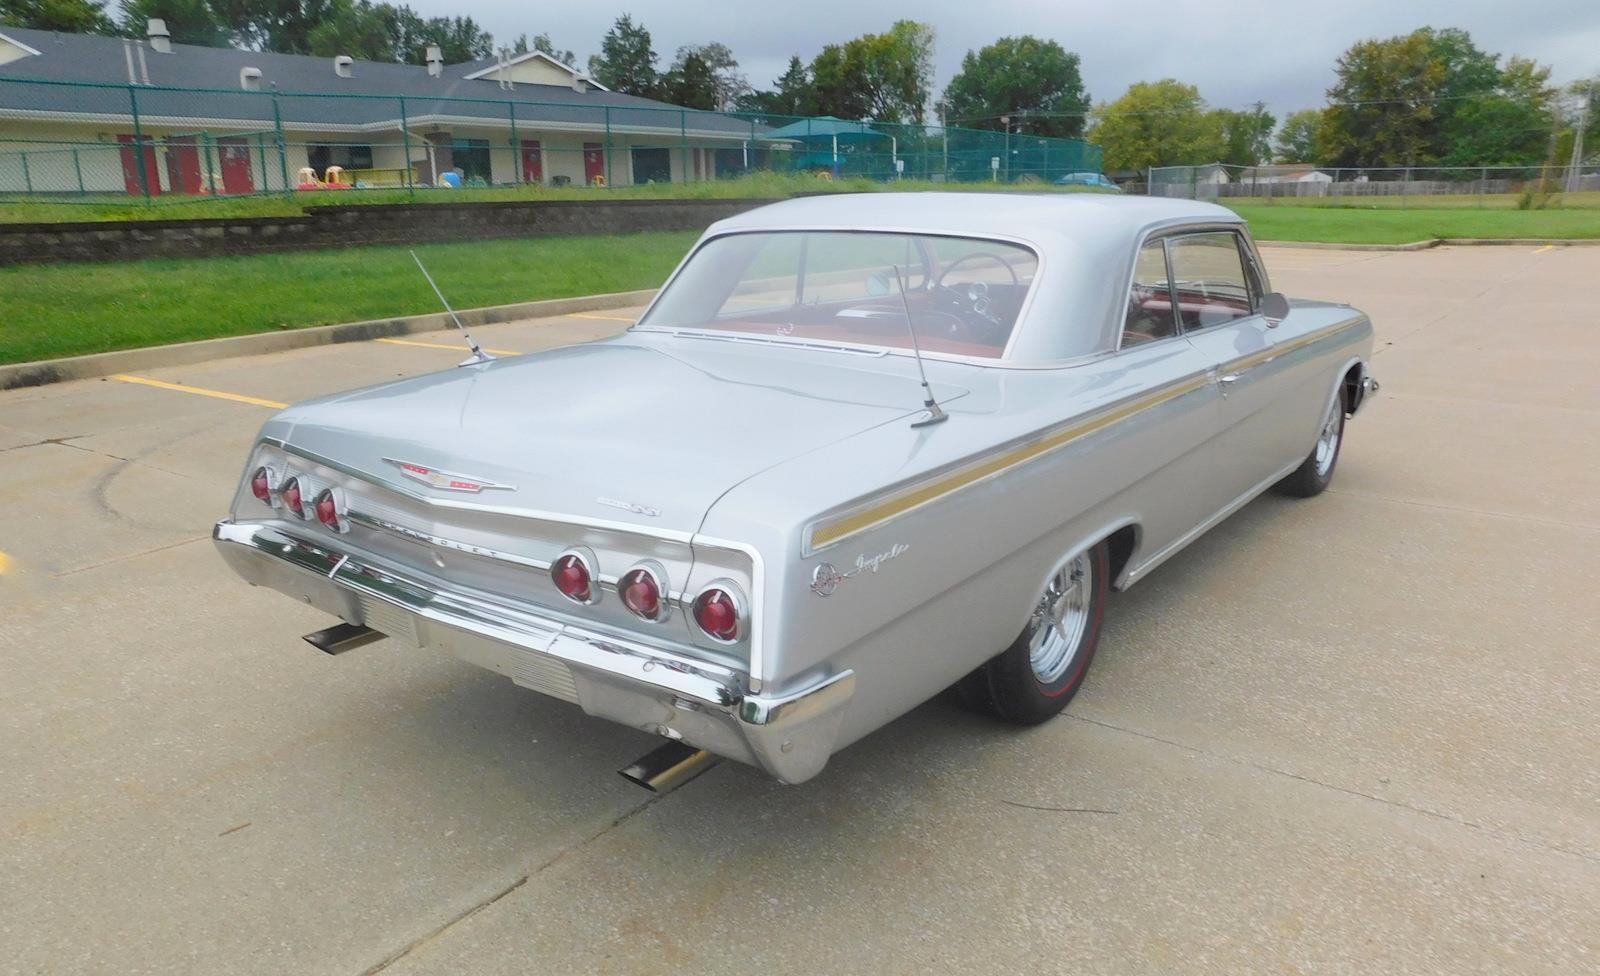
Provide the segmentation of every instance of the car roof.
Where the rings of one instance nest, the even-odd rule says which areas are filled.
[[[800,197],[757,208],[716,223],[712,231],[765,229],[838,228],[1019,238],[1043,246],[1068,234],[1076,240],[1099,235],[1125,240],[1157,224],[1172,222],[1243,223],[1237,213],[1215,204],[1172,198],[1091,193],[963,192],[932,191],[829,194]]]

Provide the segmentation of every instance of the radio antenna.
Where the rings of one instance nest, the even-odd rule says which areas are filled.
[[[472,336],[433,279],[419,257],[412,251],[408,251],[424,277],[441,302],[453,321],[456,327],[462,334],[472,354],[469,358],[457,365],[463,366],[474,365],[494,361],[496,357],[484,351]]]
[[[917,334],[910,308],[905,283],[898,265],[892,266],[899,289],[922,385],[925,392],[924,408],[928,411],[928,416],[913,422],[910,426],[917,428],[931,426],[949,419],[948,415],[937,402],[926,375]]]

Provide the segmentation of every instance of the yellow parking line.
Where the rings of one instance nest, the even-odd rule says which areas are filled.
[[[13,563],[10,557],[2,551],[0,551],[0,575],[5,575],[11,570]]]
[[[1555,245],[1551,244],[1548,244],[1537,249],[1532,253],[1537,254],[1542,253],[1554,249]]]
[[[586,313],[567,313],[566,317],[571,317],[587,319],[613,321],[633,323],[637,320],[631,317],[625,317],[602,315]]]
[[[115,374],[108,378],[118,381],[237,402],[275,409],[281,409],[287,407],[286,403],[243,395],[190,386],[124,374]]]
[[[447,344],[389,338],[379,338],[374,341],[392,344],[425,348],[449,350],[457,352],[471,352],[462,344]],[[485,349],[485,351],[494,355],[505,356],[516,356],[522,354],[516,351],[492,349]]]

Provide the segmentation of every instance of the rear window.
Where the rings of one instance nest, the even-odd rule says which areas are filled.
[[[1038,268],[1034,252],[1013,243],[986,239],[870,232],[796,232],[739,233],[712,239],[697,250],[639,325],[643,327],[708,330],[805,341],[833,342],[910,350],[913,328],[924,352],[998,359],[1007,345]]]

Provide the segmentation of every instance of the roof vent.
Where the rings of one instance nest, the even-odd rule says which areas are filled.
[[[247,91],[260,91],[261,70],[254,67],[242,67],[239,72],[240,88]]]
[[[350,56],[340,55],[333,58],[334,71],[337,76],[343,78],[353,78],[353,60]]]
[[[163,18],[152,18],[147,21],[147,35],[151,49],[159,53],[171,53],[171,36]]]
[[[442,76],[443,62],[442,51],[439,45],[428,45],[425,58],[429,76],[438,77]]]

